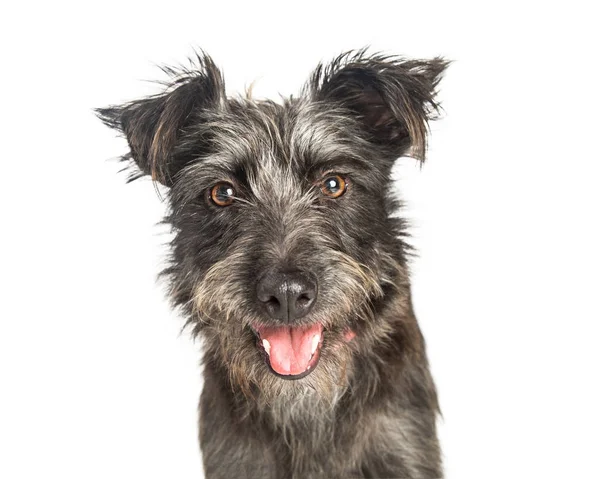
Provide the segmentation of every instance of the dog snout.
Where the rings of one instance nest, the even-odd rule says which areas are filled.
[[[316,277],[311,273],[300,271],[290,272],[268,272],[261,277],[257,285],[257,295],[259,304],[271,318],[287,323],[304,316],[310,311],[316,301],[318,287]]]

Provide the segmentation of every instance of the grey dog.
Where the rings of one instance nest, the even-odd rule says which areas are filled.
[[[299,95],[276,101],[226,97],[223,75],[209,56],[200,52],[188,68],[165,68],[171,80],[162,94],[96,111],[102,121],[126,136],[130,151],[122,158],[133,166],[132,178],[146,175],[168,187],[169,214],[166,219],[174,231],[169,267],[164,271],[172,304],[183,312],[193,333],[204,340],[204,385],[200,403],[199,433],[206,478],[411,478],[438,478],[443,476],[435,423],[439,408],[422,337],[412,309],[407,260],[409,253],[405,221],[397,214],[399,203],[394,197],[390,171],[396,159],[407,154],[422,161],[425,157],[429,121],[437,117],[436,87],[448,63],[441,58],[413,60],[358,51],[348,52],[315,69]]]

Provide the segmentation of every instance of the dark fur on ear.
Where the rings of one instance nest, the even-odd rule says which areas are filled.
[[[140,170],[130,177],[131,180],[147,174],[151,175],[152,179],[170,186],[176,173],[192,159],[189,154],[176,154],[176,144],[185,134],[186,127],[192,124],[199,114],[204,110],[218,107],[225,97],[225,89],[222,74],[208,55],[201,52],[188,68],[175,69],[168,67],[161,68],[170,76],[170,81],[164,83],[167,87],[164,93],[121,105],[97,109],[96,113],[103,122],[110,127],[124,133],[129,143],[130,153],[124,155],[123,160],[133,160]]]
[[[374,142],[383,149],[384,153],[395,159],[405,154],[411,147],[411,156],[424,161],[427,147],[427,132],[428,122],[436,118],[440,107],[435,100],[437,86],[445,69],[449,62],[439,57],[428,60],[411,60],[378,54],[370,55],[363,49],[358,51],[350,51],[339,56],[327,65],[320,64],[313,73],[307,86],[308,93],[316,100],[332,101],[346,108],[359,118],[370,133]]]

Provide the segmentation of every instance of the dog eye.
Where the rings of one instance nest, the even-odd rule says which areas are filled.
[[[339,175],[333,175],[329,176],[323,180],[320,185],[321,191],[327,196],[331,198],[338,198],[344,194],[347,188],[347,181]]]
[[[222,182],[213,186],[210,192],[210,197],[213,202],[217,205],[222,207],[231,205],[234,200],[235,191],[233,186],[230,183]]]

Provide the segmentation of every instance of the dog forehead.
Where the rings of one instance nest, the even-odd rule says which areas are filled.
[[[227,116],[223,118],[217,137],[218,158],[231,166],[241,167],[255,178],[266,177],[304,175],[307,169],[316,168],[326,163],[334,163],[337,158],[361,158],[357,153],[357,147],[360,142],[356,135],[355,122],[344,113],[323,105],[301,100],[290,100],[280,104],[269,101],[260,102],[240,101],[234,102]]]
[[[369,147],[355,121],[344,111],[304,99],[285,100],[282,104],[269,101],[259,102],[240,99],[231,101],[227,108],[205,117],[187,139],[188,144],[210,138],[210,149],[182,171],[176,190],[177,196],[187,200],[193,196],[194,192],[203,190],[220,181],[230,181],[242,184],[254,195],[256,200],[268,202],[286,199],[294,200],[302,198],[319,176],[329,172],[346,173],[357,171],[364,173],[373,170]]]

